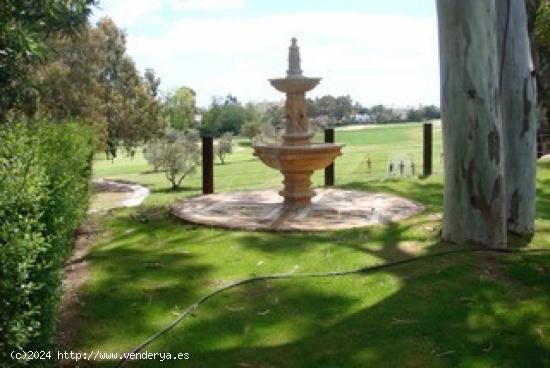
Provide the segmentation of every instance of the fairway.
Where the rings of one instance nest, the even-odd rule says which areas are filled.
[[[336,130],[336,142],[345,144],[343,155],[336,160],[336,185],[343,185],[370,180],[380,180],[388,178],[387,168],[389,160],[393,160],[395,167],[395,177],[399,177],[398,164],[401,159],[405,162],[405,176],[412,177],[410,165],[411,159],[415,164],[415,177],[422,174],[422,131],[423,127],[421,123],[380,125],[358,130]],[[150,197],[146,203],[161,202],[166,203],[178,197],[200,194],[201,190],[200,166],[193,176],[183,182],[183,190],[173,193],[163,173],[152,173],[151,168],[143,157],[141,148],[132,160],[121,151],[114,163],[104,159],[104,154],[97,154],[94,166],[94,177],[124,180],[149,186],[156,195]],[[234,141],[234,152],[228,156],[224,166],[216,158],[214,171],[215,179],[215,191],[220,192],[257,189],[268,189],[281,187],[282,176],[276,171],[265,166],[254,155],[248,139],[236,137]],[[442,170],[441,155],[442,147],[440,123],[434,124],[433,161],[435,174],[441,174]],[[314,186],[323,186],[323,171],[318,171],[313,177]],[[372,170],[368,173],[367,160],[370,156],[372,163]],[[315,138],[316,142],[322,142],[322,134],[318,133]]]

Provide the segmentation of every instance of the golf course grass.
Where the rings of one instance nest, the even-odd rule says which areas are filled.
[[[526,253],[509,254],[457,253],[444,256],[427,258],[375,272],[336,277],[262,281],[230,290],[209,300],[186,319],[144,349],[149,352],[189,353],[189,360],[141,360],[127,363],[133,367],[550,367],[550,254]],[[87,257],[91,274],[80,292],[80,318],[75,322],[78,335],[66,349],[77,351],[126,352],[171,322],[183,310],[199,298],[220,287],[242,279],[266,274],[340,271],[469,247],[439,243],[442,205],[441,130],[434,127],[434,175],[426,179],[412,177],[408,166],[405,177],[387,177],[387,161],[414,160],[417,174],[421,172],[422,127],[419,123],[359,130],[337,131],[336,140],[346,144],[343,156],[336,161],[336,182],[339,187],[394,193],[423,203],[427,210],[404,222],[347,231],[312,233],[272,233],[223,230],[183,223],[171,216],[169,206],[174,200],[200,194],[200,172],[184,182],[184,189],[172,193],[162,173],[152,173],[139,152],[133,160],[121,156],[112,163],[97,156],[94,176],[129,181],[149,186],[153,193],[139,208],[115,210],[97,219],[98,232]],[[280,187],[281,176],[255,159],[246,140],[238,139],[226,165],[215,165],[216,192]],[[529,244],[513,238],[510,245],[523,251],[536,248],[550,249],[550,161],[540,162],[538,175],[537,232]],[[94,361],[89,366],[112,366],[113,362]],[[322,173],[315,174],[314,184],[322,185]],[[373,161],[372,173],[367,172],[366,157]]]

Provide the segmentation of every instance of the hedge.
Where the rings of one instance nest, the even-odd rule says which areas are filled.
[[[82,125],[74,123],[54,124],[41,123],[32,126],[24,125],[3,127],[0,133],[0,366],[24,365],[24,362],[14,362],[10,357],[11,351],[49,349],[55,330],[57,311],[60,297],[61,274],[63,265],[70,253],[75,231],[84,217],[87,210],[93,148],[93,132]]]

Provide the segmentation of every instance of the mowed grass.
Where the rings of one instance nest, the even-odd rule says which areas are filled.
[[[339,277],[262,282],[231,290],[210,300],[179,325],[146,348],[148,352],[190,353],[190,360],[146,360],[131,362],[130,367],[544,367],[550,365],[550,254],[491,255],[470,253],[431,258],[373,273]],[[391,192],[420,201],[427,207],[424,213],[401,223],[347,231],[315,233],[275,233],[232,231],[185,224],[173,218],[164,204],[198,191],[198,181],[187,190],[174,194],[166,193],[160,176],[140,173],[147,167],[137,159],[133,162],[97,163],[95,173],[150,184],[154,190],[148,202],[140,208],[117,210],[101,220],[103,228],[87,258],[91,268],[90,278],[81,292],[82,309],[76,327],[80,333],[72,345],[64,348],[79,351],[124,352],[135,346],[176,318],[178,313],[205,294],[231,282],[258,275],[289,272],[300,273],[345,270],[461,248],[439,243],[438,236],[441,224],[442,198],[442,178],[439,173],[428,179],[410,178],[383,180],[385,168],[368,180],[360,174],[351,178],[355,163],[346,161],[354,152],[366,152],[381,160],[391,154],[421,155],[410,148],[416,144],[414,127],[379,128],[357,132],[341,132],[337,136],[348,143],[345,156],[338,161],[339,175],[347,169],[350,176],[338,175],[339,183],[348,188]],[[538,178],[537,232],[529,245],[515,239],[512,243],[525,249],[550,247],[550,162],[540,162]],[[265,171],[257,186],[248,183],[246,170],[231,172],[230,166],[247,167],[246,150],[234,154],[228,165],[215,167],[235,176],[234,187],[218,176],[218,188],[235,189],[278,186],[277,172]],[[385,141],[376,152],[371,134],[393,134],[389,129],[399,129],[400,142]],[[111,366],[112,362],[96,362],[90,366]],[[119,166],[126,173],[116,173]],[[367,144],[361,145],[361,135]]]
[[[345,144],[343,155],[336,160],[336,181],[338,185],[344,185],[358,181],[375,180],[388,178],[387,169],[389,160],[393,160],[395,167],[395,175],[399,177],[398,164],[401,159],[405,161],[405,176],[412,176],[410,161],[415,163],[415,176],[422,175],[422,123],[394,124],[359,130],[336,130],[336,142]],[[150,187],[154,195],[147,200],[145,204],[160,203],[168,203],[178,198],[200,194],[201,190],[201,170],[198,166],[194,175],[184,180],[182,189],[175,193],[171,191],[169,183],[162,172],[154,173],[143,157],[141,147],[133,159],[129,158],[121,151],[114,163],[105,159],[105,155],[101,153],[97,155],[94,167],[94,177],[99,178],[108,178],[136,182]],[[222,165],[216,157],[215,164],[215,190],[219,192],[243,190],[277,188],[281,186],[282,177],[280,173],[263,165],[254,155],[248,139],[234,138],[234,152],[228,156],[226,164]],[[435,172],[441,173],[442,168],[441,157],[441,128],[437,122],[434,126],[433,162]],[[318,171],[312,178],[315,186],[322,186],[324,178],[323,171]],[[370,156],[372,163],[372,170],[368,173],[367,160]],[[317,134],[314,141],[322,142],[322,134]]]

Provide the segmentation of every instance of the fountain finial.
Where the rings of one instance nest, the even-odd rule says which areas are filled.
[[[302,76],[302,71],[300,65],[300,59],[299,48],[297,44],[297,40],[295,37],[291,39],[292,44],[289,48],[289,55],[288,60],[289,64],[289,68],[286,75],[290,77],[295,76]]]

